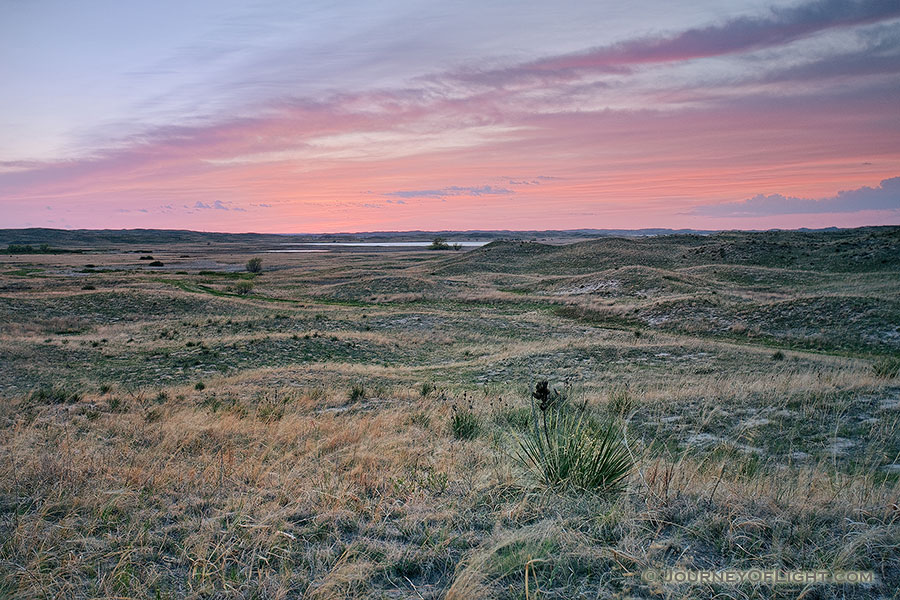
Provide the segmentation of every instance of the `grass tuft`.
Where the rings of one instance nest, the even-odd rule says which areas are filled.
[[[480,424],[477,415],[469,408],[459,408],[454,405],[450,426],[453,437],[459,440],[470,440],[476,438],[480,431]]]
[[[897,377],[900,373],[900,357],[895,357],[893,356],[880,359],[873,364],[873,370],[876,376],[889,379]]]
[[[350,389],[348,396],[349,401],[352,402],[360,401],[365,399],[367,394],[366,389],[364,385],[360,383],[355,383]]]
[[[73,403],[78,402],[81,398],[81,394],[66,387],[58,386],[42,387],[32,392],[29,397],[30,401],[44,404],[56,404]]]

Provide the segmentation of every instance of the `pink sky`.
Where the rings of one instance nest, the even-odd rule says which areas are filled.
[[[598,16],[571,14],[541,20],[540,6],[524,17],[518,35],[471,34],[459,16],[417,15],[424,25],[445,36],[417,36],[395,24],[410,19],[410,7],[398,2],[387,14],[362,15],[352,3],[319,16],[323,19],[358,18],[358,32],[301,32],[280,14],[283,40],[256,31],[224,34],[213,52],[208,34],[195,41],[189,22],[172,49],[148,33],[143,53],[127,57],[93,87],[71,84],[49,102],[25,65],[7,75],[25,87],[3,110],[0,132],[0,227],[129,228],[178,228],[217,231],[312,232],[426,229],[692,228],[696,229],[847,226],[900,223],[900,32],[900,5],[886,2],[819,2],[768,6],[750,2],[732,12],[700,6],[676,20],[623,13],[612,17],[621,26],[607,39],[573,25]],[[66,28],[66,22],[47,23],[40,14],[19,14],[19,28]],[[53,37],[27,38],[34,54],[54,56]],[[204,51],[241,58],[213,69]],[[100,48],[79,65],[87,73],[97,73]],[[471,20],[502,18],[471,5]]]

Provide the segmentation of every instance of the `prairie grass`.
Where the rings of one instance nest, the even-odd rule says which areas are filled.
[[[811,252],[801,265],[781,266],[758,254],[765,246],[724,234],[688,243],[691,248],[716,245],[711,259],[692,251],[681,267],[671,261],[672,240],[603,242],[558,249],[513,244],[469,252],[364,252],[266,256],[266,270],[246,297],[227,293],[227,286],[244,280],[246,261],[265,246],[141,245],[166,266],[140,272],[130,245],[81,255],[9,255],[0,269],[0,597],[21,598],[676,598],[889,598],[900,586],[900,388],[895,375],[897,271],[865,264],[854,274],[836,269],[848,261]],[[874,585],[653,585],[639,578],[643,568],[872,570]],[[544,420],[532,408],[532,392],[539,381],[564,392],[563,419],[543,437],[529,438]],[[851,255],[880,261],[890,247],[879,232],[837,235]],[[517,461],[521,439],[532,439],[534,460]],[[597,457],[606,431],[612,461],[569,459]],[[811,238],[783,235],[778,243],[809,244]]]

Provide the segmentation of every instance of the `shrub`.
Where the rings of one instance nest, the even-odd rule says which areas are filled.
[[[160,261],[157,260],[149,263],[148,264],[149,267],[160,267],[164,266],[164,263]]]
[[[239,281],[234,285],[233,289],[235,294],[242,295],[246,295],[250,293],[253,288],[253,284],[249,281]]]
[[[886,357],[876,361],[872,366],[874,372],[876,376],[884,378],[893,378],[900,375],[900,357]]]
[[[248,260],[246,264],[246,268],[247,272],[254,273],[262,273],[262,259],[258,257],[255,257]]]
[[[435,237],[432,242],[428,249],[435,250],[447,250],[451,248],[447,243],[445,239],[441,237]]]
[[[194,388],[195,390],[200,391],[204,390],[206,386],[205,385],[202,381],[198,381],[195,385]]]
[[[422,397],[426,397],[436,389],[433,383],[427,382],[423,382],[419,387],[419,392]]]
[[[478,418],[470,408],[465,408],[461,409],[454,405],[451,420],[451,432],[454,438],[461,440],[470,440],[476,438],[480,430],[480,426]]]
[[[784,353],[780,350],[779,350],[774,353],[773,352],[772,359],[774,361],[783,361],[785,357]]]

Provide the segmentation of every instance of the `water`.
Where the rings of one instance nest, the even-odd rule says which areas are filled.
[[[327,253],[329,250],[309,249],[276,249],[274,250],[268,250],[265,252],[272,253]]]
[[[309,246],[327,246],[338,247],[342,246],[363,247],[426,247],[431,246],[432,242],[428,241],[414,241],[412,242],[286,242],[281,245]],[[458,244],[463,247],[480,247],[490,243],[487,241],[448,241],[447,244],[451,246]],[[291,250],[276,250],[275,252],[283,252]],[[302,252],[303,250],[293,250]],[[308,252],[313,250],[304,250]]]

